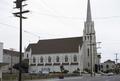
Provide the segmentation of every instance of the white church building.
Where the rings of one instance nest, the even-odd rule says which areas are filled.
[[[63,38],[54,39],[50,39],[40,40],[36,43],[29,44],[25,51],[24,55],[24,59],[29,59],[29,72],[32,73],[36,73],[41,72],[45,70],[49,70],[49,72],[60,72],[60,67],[61,65],[64,66],[64,69],[69,71],[69,73],[71,73],[79,68],[81,72],[85,70],[85,69],[90,70],[92,69],[90,68],[94,68],[95,64],[98,65],[99,65],[99,61],[100,59],[98,53],[97,55],[96,44],[96,35],[94,27],[94,22],[92,20],[90,4],[90,0],[88,0],[87,9],[87,15],[86,20],[84,24],[83,36],[79,37]]]

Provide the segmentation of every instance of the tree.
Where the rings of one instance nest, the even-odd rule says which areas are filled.
[[[27,60],[23,60],[21,64],[19,63],[13,65],[13,68],[17,70],[20,70],[25,73],[28,73],[29,64],[28,64]]]

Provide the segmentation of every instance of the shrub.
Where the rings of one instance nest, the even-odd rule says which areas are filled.
[[[84,71],[90,73],[90,70],[86,68],[85,70],[84,68]]]
[[[63,73],[68,73],[69,71],[68,70],[64,70]]]
[[[72,72],[74,73],[81,73],[77,70],[76,70],[74,71]]]

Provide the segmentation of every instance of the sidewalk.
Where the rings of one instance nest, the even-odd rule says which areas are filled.
[[[24,80],[27,81],[59,81],[63,79],[55,78],[51,78],[53,79],[46,79],[34,80]],[[64,77],[64,80],[75,79],[80,79],[84,77],[80,76],[78,77]]]

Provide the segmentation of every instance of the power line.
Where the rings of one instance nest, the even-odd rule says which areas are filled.
[[[61,15],[57,15],[46,13],[37,12],[39,13],[39,15],[44,15],[53,17],[58,18],[68,19],[79,20],[85,20],[86,18],[75,17],[71,16],[65,16],[60,14],[60,13],[53,8],[49,7],[45,1],[44,0],[40,1],[49,9],[51,9],[48,11],[51,11],[57,14],[59,14]],[[116,18],[120,18],[120,16],[108,16],[104,17],[96,17],[92,19],[98,20],[109,19]],[[5,1],[4,4],[6,3],[7,7],[9,3]],[[7,9],[0,9],[5,11]],[[31,10],[34,12],[35,12],[37,11]],[[37,6],[37,8],[38,8],[38,7]],[[10,11],[10,13],[11,13],[11,12]]]
[[[23,29],[23,32],[33,36],[37,36],[36,37],[40,38],[40,35],[38,35],[42,33],[34,33],[30,31]],[[20,29],[15,26],[3,23],[0,22],[0,25],[4,25],[5,27],[12,28],[17,30]],[[46,33],[48,35],[52,35],[54,34],[50,34]]]
[[[3,23],[0,22],[0,24],[10,28],[19,29],[17,27],[7,24]]]
[[[0,20],[3,20],[1,21],[6,20],[6,18],[12,18],[14,16],[7,16],[3,17],[0,17]]]
[[[86,18],[75,17],[69,16],[64,16],[62,15],[57,11],[55,9],[48,6],[45,0],[41,0],[41,1],[46,7],[47,5],[47,9],[48,8],[54,12],[54,13],[59,14],[61,15],[55,15],[51,14],[53,15],[49,14],[43,13],[45,14],[41,13],[41,15],[45,15],[59,18],[72,19],[81,20],[85,20]],[[116,18],[120,18],[120,16],[108,16],[104,17],[96,17],[92,19],[99,20],[107,19]]]
[[[42,3],[48,8],[50,12],[52,11],[54,13],[59,14],[61,13],[59,13],[54,9],[48,6],[45,1],[41,0]],[[57,20],[61,22],[65,27],[66,25],[66,23],[62,20],[60,18],[58,19],[57,17]],[[53,17],[53,16],[52,15],[52,17]],[[54,15],[54,17],[55,17],[55,16]],[[71,26],[71,25],[70,24],[70,26]]]
[[[38,13],[36,14],[43,15],[53,17],[57,18],[70,19],[83,20],[86,18],[74,17],[70,16],[66,16],[56,15],[45,13],[37,12],[33,10],[31,11]]]
[[[43,15],[50,16],[58,18],[70,19],[83,20],[86,18],[75,17],[69,16],[57,15],[45,13],[40,13],[38,14]],[[99,20],[107,19],[116,18],[120,18],[120,16],[108,16],[104,17],[96,17],[92,19]],[[49,9],[53,12],[57,14],[61,14],[53,8],[49,7],[46,2],[45,0],[41,0],[42,3]],[[9,3],[6,1],[2,0],[4,3],[5,4],[8,6]],[[40,2],[39,1],[39,3],[40,3]],[[10,11],[10,13],[11,13],[11,12]]]
[[[33,10],[31,11],[34,12],[37,14],[42,15],[49,16],[57,18],[69,19],[80,20],[85,20],[85,18],[76,17],[68,16],[55,15],[46,13],[37,12]],[[109,17],[105,16],[107,17],[97,17],[92,19],[99,20],[109,19],[116,18],[120,18],[120,16],[107,16]]]
[[[3,23],[0,22],[0,24],[10,28],[18,29],[20,28],[15,27],[15,26]],[[29,31],[23,29],[23,32],[30,34],[35,36],[40,37],[40,36],[36,34]]]
[[[97,17],[92,19],[98,20],[109,19],[116,18],[120,18],[120,16],[108,16],[104,17]]]

